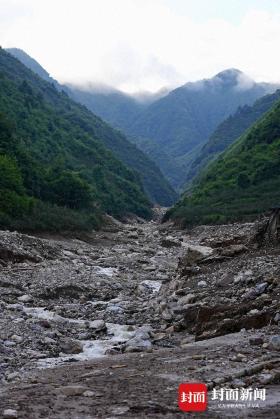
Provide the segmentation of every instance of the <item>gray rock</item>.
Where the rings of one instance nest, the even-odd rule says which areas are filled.
[[[78,341],[71,339],[65,338],[60,340],[60,347],[62,352],[66,354],[77,354],[82,352],[83,350],[83,345]]]
[[[181,242],[178,240],[170,236],[168,236],[163,239],[162,238],[161,243],[160,241],[161,246],[168,248],[175,247],[181,247]]]
[[[280,351],[280,335],[274,335],[276,336],[272,336],[269,343],[269,347],[270,349]]]
[[[83,394],[84,397],[92,397],[90,398],[94,397],[96,393],[92,391],[88,390],[86,390]]]
[[[138,239],[138,234],[135,230],[135,232],[130,232],[127,236],[128,238],[133,239]]]
[[[82,395],[88,390],[86,387],[77,385],[72,385],[74,386],[64,386],[60,388],[59,388],[57,392],[60,393],[64,394],[66,396],[77,396]]]
[[[162,313],[162,315],[161,315],[164,320],[168,321],[172,320],[173,316],[169,310],[165,309]]]
[[[15,372],[11,373],[6,376],[7,381],[12,381],[20,378],[20,377],[19,373]]]
[[[279,322],[280,320],[280,313],[276,313],[275,318],[274,316],[274,321],[277,322]]]
[[[272,374],[268,373],[263,373],[258,376],[258,382],[259,380],[260,384],[266,385],[264,384],[269,384],[273,381],[273,377],[274,378]]]
[[[265,292],[266,289],[268,285],[265,281],[264,283],[258,284],[255,289],[256,293],[259,295]]]
[[[236,244],[238,245],[231,245],[223,249],[222,248],[221,255],[224,256],[229,257],[233,257],[248,250],[248,249],[245,245],[241,244]]]
[[[91,321],[89,327],[90,329],[94,329],[95,331],[99,331],[107,329],[106,328],[106,322],[105,324],[104,320],[93,320],[95,321]]]
[[[11,347],[16,346],[16,342],[8,340],[6,340],[5,342],[4,340],[4,345],[7,347]]]
[[[118,406],[110,408],[110,413],[117,416],[123,415],[129,411],[131,409],[127,406]]]
[[[195,296],[194,294],[188,294],[184,296],[178,300],[178,302],[181,306],[182,305],[188,304],[194,302],[196,297]]]
[[[44,338],[44,343],[47,344],[56,344],[56,340],[53,339],[47,336],[47,337]]]
[[[33,297],[27,294],[26,294],[24,295],[23,295],[19,297],[18,298],[19,301],[22,302],[26,303],[29,302],[33,301]]]
[[[22,337],[18,335],[12,335],[11,340],[17,343],[22,343],[23,341],[23,337]]]
[[[18,418],[18,414],[16,410],[12,409],[5,409],[3,412],[3,418],[8,419],[14,419]]]
[[[203,246],[194,246],[188,245],[186,254],[180,259],[180,260],[179,266],[191,266],[196,264],[213,254],[213,249],[209,247]]]
[[[137,336],[133,338],[126,342],[125,348],[125,352],[140,352],[148,350],[152,348],[152,344],[150,340],[146,339],[143,339],[139,336]]]
[[[259,346],[263,344],[264,342],[262,337],[252,337],[254,338],[250,338],[249,341],[250,345],[255,346]]]

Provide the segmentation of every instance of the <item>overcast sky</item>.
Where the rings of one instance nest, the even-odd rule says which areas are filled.
[[[43,65],[52,76],[61,82],[83,83],[92,82],[109,84],[128,92],[143,90],[155,91],[164,86],[175,86],[189,81],[212,76],[223,69],[234,67],[244,71],[257,80],[280,81],[280,58],[279,51],[280,29],[280,0],[0,0],[0,44],[4,47],[17,47],[24,50]]]

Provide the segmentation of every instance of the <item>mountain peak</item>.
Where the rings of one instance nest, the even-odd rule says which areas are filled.
[[[249,77],[239,70],[234,68],[230,68],[220,72],[214,76],[212,80],[214,81],[218,81],[223,83],[223,85],[232,86],[239,84],[239,81],[244,78],[249,79]]]
[[[231,68],[224,70],[215,75],[214,78],[218,77],[219,78],[235,78],[239,76],[244,74],[243,72],[238,69],[234,68]]]
[[[240,88],[245,90],[251,88],[255,85],[255,82],[251,77],[239,70],[234,68],[230,68],[216,74],[211,81],[216,85],[217,83],[227,87]]]

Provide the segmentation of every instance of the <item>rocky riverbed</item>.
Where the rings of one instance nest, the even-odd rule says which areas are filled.
[[[18,233],[0,232],[0,381],[0,417],[36,418],[104,418],[179,417],[186,415],[177,408],[177,387],[182,382],[202,382],[207,384],[210,392],[213,388],[267,388],[267,398],[257,407],[235,408],[221,407],[209,399],[209,410],[202,415],[213,418],[236,417],[279,417],[280,347],[279,323],[280,319],[280,247],[261,244],[256,239],[256,224],[252,223],[221,226],[201,226],[191,230],[178,230],[172,225],[138,220],[124,224],[112,220],[105,231],[68,237],[32,237]]]

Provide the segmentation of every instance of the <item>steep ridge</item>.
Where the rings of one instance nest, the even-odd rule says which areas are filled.
[[[95,114],[99,116],[115,128],[120,129],[126,132],[137,117],[141,113],[152,103],[167,95],[168,91],[167,89],[162,89],[155,93],[147,92],[140,92],[136,94],[128,94],[110,86],[89,83],[89,84],[82,86],[71,84],[64,85],[70,96],[75,100],[84,105]]]
[[[189,167],[197,156],[200,160],[200,149],[219,125],[241,106],[254,104],[255,100],[277,89],[277,85],[255,82],[239,70],[231,69],[221,72],[212,78],[186,84],[170,92],[164,91],[148,97],[134,97],[107,86],[99,86],[91,84],[81,87],[73,85],[64,85],[63,88],[71,98],[83,104],[90,110],[111,124],[125,133],[129,141],[133,143],[155,162],[171,185],[178,190],[182,190],[191,177],[196,173],[196,168]],[[143,155],[139,158],[130,160],[131,156],[136,154],[140,157],[139,151],[123,149],[117,145],[113,150],[122,161],[136,169],[140,173],[146,192],[153,201],[163,205],[170,205],[176,198],[174,193],[157,168]],[[35,72],[61,89],[60,85],[52,79],[39,63],[17,48],[8,50]],[[199,167],[199,171],[207,161],[203,158]],[[235,139],[243,132],[238,131]],[[138,168],[138,161],[141,162]]]
[[[86,106],[87,108],[113,126],[124,131],[129,127],[131,123],[146,106],[143,102],[136,101],[133,97],[115,89],[107,87],[89,86],[83,88],[68,84],[67,86],[69,94],[73,99]]]
[[[43,79],[54,85],[57,89],[61,91],[62,87],[56,80],[52,78],[46,70],[34,59],[30,56],[24,51],[18,48],[8,48],[6,49],[5,49],[8,53],[12,55],[25,65],[28,68],[38,75]]]
[[[167,215],[185,224],[192,223],[202,223],[223,222],[251,217],[276,205],[279,206],[280,192],[280,105],[279,100],[272,109],[232,145],[216,160],[210,165],[194,188],[191,195],[185,195],[179,203]]]
[[[60,93],[55,87],[40,78],[4,50],[0,49],[0,143],[1,203],[0,224],[4,227],[23,229],[42,229],[51,230],[62,229],[91,228],[100,224],[100,215],[105,212],[120,217],[130,212],[145,217],[150,216],[150,204],[144,193],[138,174],[125,166],[103,145],[108,144],[125,143],[126,139],[81,106],[70,100],[64,92]]]
[[[219,123],[236,111],[239,106],[253,104],[255,100],[268,93],[274,92],[278,86],[261,83],[256,83],[239,70],[229,69],[218,74],[211,79],[199,81],[194,83],[189,83],[174,90],[166,96],[152,104],[138,116],[127,132],[135,138],[135,142],[147,152],[149,140],[156,144],[160,151],[157,159],[155,152],[153,156],[156,162],[174,187],[181,187],[185,182],[185,166],[189,159],[189,153],[198,146],[206,142]],[[177,163],[177,176],[170,173],[169,164],[170,160]],[[170,157],[168,162],[162,158],[162,153]]]
[[[177,195],[154,162],[126,138],[121,132],[114,130],[90,112],[83,109],[83,118],[92,121],[86,124],[91,126],[91,131],[93,128],[93,134],[97,137],[124,163],[134,170],[138,172],[147,195],[152,202],[165,206],[169,206],[175,202]],[[64,91],[73,99],[85,105],[89,110],[94,111],[99,108],[98,115],[110,122],[116,121],[114,118],[120,118],[123,123],[129,120],[129,113],[132,113],[133,119],[141,104],[128,96],[116,91],[104,94],[94,94],[65,86],[60,84],[49,76],[46,70],[35,60],[23,51],[15,48],[7,50],[26,66],[45,80],[53,84],[56,89]],[[115,124],[115,126],[122,127],[121,123]],[[82,108],[77,106],[80,113]]]
[[[230,116],[218,126],[207,142],[195,155],[188,169],[186,184],[190,183],[200,171],[205,169],[207,165],[244,133],[244,132],[273,106],[280,97],[280,90],[278,90],[273,94],[267,95],[259,99],[251,106],[246,105],[239,108],[235,114]]]

